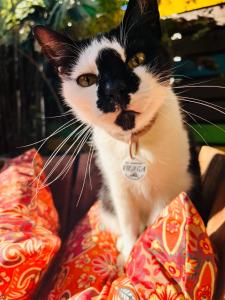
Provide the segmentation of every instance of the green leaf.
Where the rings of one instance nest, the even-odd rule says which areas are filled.
[[[96,14],[97,13],[96,8],[90,5],[84,4],[83,7],[85,11],[86,11],[89,16],[94,17]]]

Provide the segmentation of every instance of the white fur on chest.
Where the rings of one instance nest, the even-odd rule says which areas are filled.
[[[122,166],[125,159],[129,157],[129,145],[112,137],[102,129],[98,128],[94,128],[94,142],[97,149],[98,162],[108,186],[111,192],[115,192],[115,189],[129,191],[130,199],[136,207],[144,219],[148,219],[148,223],[152,222],[162,208],[178,194],[182,191],[187,191],[191,185],[191,177],[187,170],[190,158],[187,133],[183,126],[181,115],[177,101],[175,97],[169,100],[161,108],[155,123],[149,132],[139,139],[139,146],[138,159],[144,162],[147,167],[147,173],[145,177],[137,181],[132,181],[126,178],[122,172]],[[123,206],[123,201],[128,201],[128,199],[114,199],[114,201],[119,201]]]

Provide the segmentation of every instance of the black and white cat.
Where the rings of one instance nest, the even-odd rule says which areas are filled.
[[[121,250],[123,257],[127,257],[141,230],[146,226],[152,223],[154,219],[167,204],[182,191],[190,192],[191,198],[204,218],[199,196],[200,180],[199,168],[194,148],[190,143],[189,134],[184,125],[178,99],[167,80],[162,81],[160,74],[168,65],[168,60],[161,45],[161,33],[157,0],[130,0],[123,21],[119,27],[111,31],[83,41],[73,41],[66,37],[42,26],[38,26],[34,29],[34,33],[44,52],[57,69],[62,81],[62,93],[65,100],[79,119],[93,127],[93,141],[97,151],[97,159],[104,181],[100,195],[102,202],[102,219],[110,230],[119,234],[123,242],[123,246]]]

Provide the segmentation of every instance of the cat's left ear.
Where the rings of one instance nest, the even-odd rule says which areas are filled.
[[[47,57],[56,69],[61,77],[62,76],[68,73],[71,65],[74,60],[75,56],[75,52],[74,45],[73,41],[67,37],[61,34],[46,27],[40,25],[35,27],[34,27],[33,31],[34,35],[41,47],[43,52]]]
[[[160,17],[158,8],[158,4],[157,0],[129,0],[125,14],[122,24],[120,25],[124,27],[126,33],[132,33],[132,31],[138,30],[140,33],[140,30],[145,30],[145,31],[149,30],[154,37],[160,40],[161,38],[161,34]]]

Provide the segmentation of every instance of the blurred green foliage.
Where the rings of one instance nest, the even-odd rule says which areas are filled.
[[[54,29],[67,31],[76,38],[86,37],[96,33],[105,31],[119,23],[122,15],[122,11],[120,8],[124,1],[118,0],[109,1],[101,0],[20,0],[1,0],[0,5],[0,44],[10,45],[13,41],[15,36],[15,32],[19,32],[19,41],[22,42],[26,40],[31,32],[32,27],[37,24],[46,25]]]

